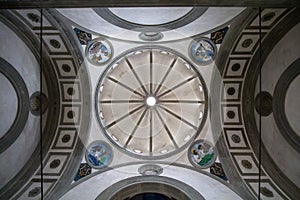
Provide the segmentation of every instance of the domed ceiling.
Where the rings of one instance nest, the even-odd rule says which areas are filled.
[[[99,7],[95,8],[49,8],[42,11],[36,9],[0,10],[0,30],[2,45],[0,52],[0,88],[7,95],[1,95],[1,113],[8,113],[0,117],[0,163],[6,169],[0,172],[0,197],[4,199],[131,199],[144,193],[150,194],[156,191],[166,198],[213,199],[256,199],[258,195],[263,199],[299,199],[299,154],[298,99],[297,95],[299,67],[299,10],[295,8],[261,9],[261,18],[256,8],[228,7]]]
[[[105,133],[111,141],[130,152],[137,154],[146,158],[150,156],[152,159],[160,155],[173,153],[181,149],[199,134],[206,118],[207,110],[207,90],[203,78],[189,62],[183,58],[162,48],[156,47],[143,47],[143,49],[136,50],[125,55],[120,59],[112,63],[110,68],[107,68],[101,78],[96,91],[96,110],[99,122]]]

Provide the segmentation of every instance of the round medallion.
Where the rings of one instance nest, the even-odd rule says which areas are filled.
[[[43,93],[41,93],[38,91],[34,93],[33,93],[30,98],[30,110],[33,115],[38,116],[39,116],[41,112],[40,112],[42,108],[42,114],[47,110],[48,104],[48,100],[47,96]]]
[[[111,44],[106,40],[102,38],[96,38],[89,43],[86,48],[86,56],[89,62],[94,65],[102,65],[109,61],[112,56],[113,51],[112,48]]]
[[[216,152],[213,146],[210,142],[201,139],[196,141],[191,145],[189,149],[188,156],[189,160],[193,166],[197,167],[202,169],[210,167],[215,161],[217,156]]]
[[[146,46],[146,47],[135,49],[122,55],[113,62],[105,71],[99,81],[96,92],[96,114],[100,125],[108,139],[119,148],[130,155],[147,159],[151,159],[173,155],[189,145],[202,129],[207,115],[207,90],[203,78],[193,65],[180,55],[172,50],[156,46]]]
[[[215,58],[217,52],[217,48],[215,44],[209,39],[204,37],[202,37],[192,41],[189,48],[189,54],[191,59],[198,64],[203,65],[207,65],[213,62]]]
[[[98,169],[104,168],[108,166],[111,162],[113,157],[113,152],[111,147],[106,142],[102,141],[96,141],[92,143],[91,143],[87,149],[86,154],[86,160],[91,167]]]

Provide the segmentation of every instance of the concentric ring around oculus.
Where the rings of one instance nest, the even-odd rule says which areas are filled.
[[[153,159],[162,158],[176,154],[186,148],[200,132],[205,122],[207,116],[208,104],[207,88],[203,78],[197,69],[183,56],[173,50],[158,46],[143,46],[145,47],[136,48],[126,52],[115,59],[106,69],[100,78],[97,87],[95,97],[96,115],[100,126],[104,134],[115,146],[129,155],[145,159]]]

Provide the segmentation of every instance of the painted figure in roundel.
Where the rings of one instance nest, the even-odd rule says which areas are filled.
[[[87,57],[89,62],[95,65],[100,65],[106,63],[112,56],[112,48],[110,44],[107,40],[97,38],[90,42],[86,49],[86,55]]]
[[[107,166],[108,166],[112,159],[112,151],[110,147],[103,143],[98,142],[100,143],[95,143],[89,146],[88,151],[86,158],[88,162],[92,167],[97,168],[103,168]]]
[[[201,168],[206,168],[213,164],[215,160],[216,156],[216,154],[213,147],[208,143],[202,140],[199,140],[192,145],[190,149],[190,157],[192,162]]]
[[[214,56],[214,55],[213,49],[206,41],[203,40],[199,41],[199,45],[197,49],[196,50],[195,55],[196,57],[200,57],[201,60],[207,60]]]
[[[88,53],[89,51],[89,58],[94,61],[97,62],[105,62],[105,59],[106,61],[108,56],[109,58],[109,54],[108,49],[102,42],[97,42],[93,43],[90,47]]]
[[[216,47],[214,43],[207,38],[200,38],[200,39],[193,41],[190,47],[190,55],[193,60],[197,63],[204,65],[210,64],[214,60],[216,53]]]

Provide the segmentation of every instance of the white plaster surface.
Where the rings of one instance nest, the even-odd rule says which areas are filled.
[[[164,169],[161,175],[167,177],[171,178],[176,179],[194,188],[207,200],[220,199],[221,196],[223,200],[241,199],[238,195],[225,185],[218,181],[204,174],[199,173],[195,171],[185,168],[174,166],[161,165]],[[131,165],[111,170],[98,175],[92,177],[70,189],[60,200],[79,199],[94,199],[100,194],[107,188],[113,184],[130,177],[139,176],[138,169],[141,165]]]
[[[7,26],[0,22],[0,39],[1,43],[0,48],[0,56],[12,65],[18,72],[22,77],[27,87],[29,94],[30,95],[40,89],[39,69],[39,65],[34,56],[25,44],[14,32],[10,30]],[[0,170],[0,189],[10,180],[14,177],[25,164],[31,156],[35,148],[39,141],[39,118],[32,116],[34,115],[29,114],[28,120],[23,130],[23,131],[13,144],[4,152],[0,154],[0,159],[1,167],[6,170]],[[0,85],[0,89],[2,93],[2,85]],[[3,94],[1,93],[1,99]]]
[[[183,16],[189,12],[192,8],[190,7],[158,7],[154,8],[148,7],[150,8],[144,7],[138,7],[136,8],[110,8],[111,13],[112,12],[119,17],[125,20],[130,22],[135,23],[146,25],[156,25],[170,22],[175,20]]]
[[[285,175],[293,182],[300,188],[300,173],[299,169],[300,161],[300,156],[298,152],[291,146],[289,144],[278,130],[277,126],[272,114],[267,117],[262,117],[262,139],[265,146],[269,154],[273,160]],[[300,23],[294,27],[278,42],[269,55],[266,60],[263,66],[262,71],[262,91],[268,91],[272,95],[273,95],[276,84],[284,70],[297,59],[299,58],[300,46],[298,45],[300,42],[299,32],[300,30]],[[293,90],[288,89],[288,100],[293,99],[292,101],[299,99],[299,93],[297,89],[296,90],[297,92],[290,93],[291,91],[295,91],[293,84],[291,89]],[[293,118],[291,123],[299,122],[298,113],[294,113],[288,112],[293,115],[288,117],[289,119]],[[299,102],[290,102],[289,109],[299,110]],[[298,79],[295,83],[299,86]],[[256,89],[256,95],[258,92],[258,86]]]
[[[15,119],[17,113],[18,105],[18,99],[15,91],[9,80],[2,74],[0,72],[0,86],[1,90],[0,101],[0,138],[5,135],[12,125]]]
[[[167,41],[185,38],[190,37],[197,34],[203,33],[203,34],[228,22],[241,13],[245,8],[234,7],[228,8],[230,7],[210,7],[203,15],[194,21],[184,26],[177,29],[163,32],[164,37],[159,41]],[[108,36],[114,38],[124,40],[124,39],[134,41],[141,41],[138,36],[140,32],[126,30],[115,25],[111,24],[103,19],[91,8],[74,8],[70,9],[58,9],[59,12],[79,26],[96,33]],[[149,21],[150,19],[144,18],[143,20]]]
[[[300,76],[298,75],[293,81],[289,87],[287,91],[286,97],[285,100],[285,110],[287,118],[291,126],[298,135],[299,137],[300,135],[300,125],[299,121],[300,117],[300,95],[299,91],[300,83]]]

